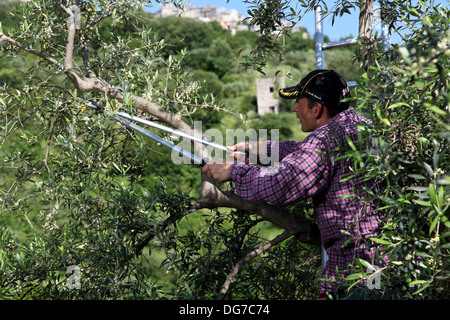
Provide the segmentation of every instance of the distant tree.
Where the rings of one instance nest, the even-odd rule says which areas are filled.
[[[230,47],[224,39],[220,38],[216,38],[209,43],[207,47],[194,49],[189,53],[185,60],[186,64],[193,69],[199,69],[213,73],[220,78],[235,68],[234,61],[235,60]]]
[[[167,17],[158,19],[148,19],[146,22],[146,28],[151,28],[162,36],[169,45],[163,50],[170,54],[175,55],[182,49],[191,50],[201,48],[208,48],[213,40],[219,36],[224,34],[224,31],[217,22],[206,23],[187,18],[180,18],[176,16]]]

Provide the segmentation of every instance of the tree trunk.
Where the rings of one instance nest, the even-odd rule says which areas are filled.
[[[373,25],[373,16],[374,0],[360,0],[359,28],[358,38],[361,42],[361,54],[363,65],[365,70],[368,71],[369,66],[372,64],[372,60],[370,50],[370,42],[372,33]]]

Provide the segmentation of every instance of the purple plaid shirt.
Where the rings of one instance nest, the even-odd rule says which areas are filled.
[[[348,146],[346,135],[355,142],[358,138],[357,125],[370,121],[357,115],[352,108],[335,116],[330,123],[315,130],[301,142],[289,141],[279,143],[269,141],[267,150],[279,151],[279,165],[271,170],[258,166],[236,163],[232,165],[231,174],[236,191],[242,198],[255,203],[268,202],[278,206],[287,206],[309,197],[313,198],[314,215],[320,230],[322,243],[328,255],[328,260],[322,272],[322,277],[326,279],[336,279],[336,267],[340,276],[345,276],[348,265],[354,263],[355,256],[373,264],[376,247],[371,245],[370,237],[376,237],[382,222],[382,214],[378,211],[374,211],[374,203],[360,199],[364,194],[363,187],[374,188],[374,181],[363,181],[357,176],[350,179],[344,179],[347,175],[352,173],[353,161],[335,159],[340,153],[336,149],[340,146]],[[334,291],[334,285],[327,281],[321,281],[321,293]],[[360,195],[355,197],[347,197],[353,194]]]

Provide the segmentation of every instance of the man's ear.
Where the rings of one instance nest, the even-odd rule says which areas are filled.
[[[325,106],[317,102],[315,102],[313,112],[314,110],[314,115],[315,119],[318,119],[326,115],[326,111],[327,113]]]

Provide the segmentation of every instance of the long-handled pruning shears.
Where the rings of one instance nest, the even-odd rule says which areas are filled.
[[[113,113],[103,106],[93,101],[87,101],[86,105],[102,111],[106,113],[116,120],[128,127],[139,132],[161,144],[177,152],[181,155],[190,159],[196,164],[200,164],[202,167],[206,164],[205,160],[166,140],[130,121],[134,121],[140,123],[186,138],[212,147],[229,153],[240,154],[245,154],[240,151],[230,151],[226,146],[203,139],[197,136],[191,135],[179,130],[173,129],[157,123],[134,116],[129,115],[128,113],[119,111]]]

